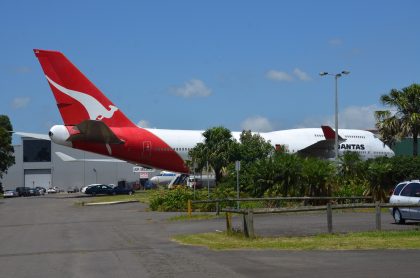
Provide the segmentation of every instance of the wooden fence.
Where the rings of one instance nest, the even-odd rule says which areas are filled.
[[[251,238],[255,237],[253,215],[256,214],[289,213],[293,212],[326,211],[327,221],[327,229],[328,233],[332,233],[333,229],[332,218],[332,210],[337,209],[373,208],[375,208],[375,214],[376,230],[381,230],[381,208],[392,208],[396,207],[400,208],[403,207],[407,208],[416,207],[420,207],[420,204],[398,204],[380,203],[378,202],[374,204],[369,204],[365,203],[361,204],[352,204],[334,205],[329,203],[325,206],[298,207],[296,208],[275,208],[253,209],[239,209],[227,208],[220,210],[226,213],[226,226],[228,234],[232,232],[232,213],[238,214],[242,215],[243,232],[245,236]]]
[[[232,202],[236,202],[240,203],[245,202],[249,202],[272,201],[302,201],[306,202],[311,201],[352,201],[354,202],[364,200],[373,200],[372,196],[352,196],[350,197],[280,197],[258,198],[234,198],[222,199],[200,200],[188,200],[187,207],[187,211],[189,216],[191,216],[194,209],[194,204],[202,204],[215,203],[216,207],[216,214],[219,215],[221,208],[222,210],[221,204]]]

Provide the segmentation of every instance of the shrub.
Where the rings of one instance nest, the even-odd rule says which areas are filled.
[[[154,211],[187,211],[187,201],[193,198],[193,191],[185,187],[178,187],[172,190],[160,190],[151,196],[150,201],[150,208]]]

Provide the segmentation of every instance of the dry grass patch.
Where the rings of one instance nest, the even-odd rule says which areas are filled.
[[[420,231],[418,229],[407,231],[394,231],[368,232],[341,234],[325,234],[313,236],[301,237],[285,237],[248,239],[239,234],[229,235],[224,232],[189,235],[178,235],[172,239],[179,243],[189,245],[203,246],[215,250],[238,249],[268,249],[291,250],[359,250],[382,249],[420,249]]]

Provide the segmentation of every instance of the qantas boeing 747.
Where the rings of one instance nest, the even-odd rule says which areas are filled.
[[[49,136],[52,141],[58,144],[115,158],[147,167],[183,173],[190,172],[184,161],[188,158],[188,151],[204,139],[202,135],[203,131],[183,130],[149,129],[138,127],[124,115],[120,109],[113,103],[90,81],[60,52],[35,49],[35,54],[39,61],[55,98],[59,111],[65,125],[55,125],[50,129]],[[296,153],[308,156],[315,156],[329,158],[334,157],[334,143],[335,131],[326,125],[320,128],[310,128],[294,129],[260,133],[261,136],[275,147],[284,149],[287,153]],[[359,153],[362,158],[373,158],[379,156],[394,156],[393,151],[370,132],[361,130],[347,129],[339,129],[339,152],[352,151]],[[231,132],[235,138],[239,140],[240,132]]]

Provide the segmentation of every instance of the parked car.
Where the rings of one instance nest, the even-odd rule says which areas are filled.
[[[395,188],[390,199],[390,203],[397,205],[389,210],[390,211],[396,223],[400,224],[404,224],[406,220],[420,220],[420,207],[407,208],[401,207],[397,207],[398,203],[409,204],[420,204],[420,180],[414,180],[410,181],[405,181],[398,184]]]
[[[46,191],[47,191],[46,188],[42,187],[35,187],[36,190],[38,190],[40,194],[38,195],[45,195]]]
[[[76,185],[75,187],[67,189],[67,193],[75,193],[79,192],[79,189]]]
[[[6,198],[18,197],[19,195],[17,191],[13,190],[5,190],[3,194],[3,197]]]
[[[37,196],[41,195],[38,189],[34,188],[28,188],[28,191],[29,195],[27,196]]]
[[[46,192],[48,194],[52,194],[57,193],[60,191],[55,188],[48,188]]]
[[[85,193],[91,195],[105,194],[112,195],[114,191],[114,189],[110,186],[103,184],[95,184],[97,185],[89,186],[90,187],[86,188]]]
[[[102,184],[91,184],[89,185],[83,186],[80,191],[80,192],[85,193],[86,193],[86,189],[87,189],[94,186],[100,185]]]
[[[131,189],[121,186],[116,186],[118,187],[114,187],[113,190],[112,194],[116,195],[125,194],[131,195],[135,192],[133,191],[135,190]]]
[[[128,189],[120,186],[114,187],[111,186],[113,185],[98,184],[87,188],[85,191],[86,194],[95,195],[101,194],[108,195],[128,194],[129,195],[133,194],[135,192],[131,189]]]
[[[17,187],[16,190],[19,196],[25,196],[23,197],[32,196],[38,196],[40,195],[39,191],[35,188],[29,187]]]
[[[16,188],[16,192],[17,192],[19,197],[25,196],[23,197],[30,196],[29,192],[29,188],[27,187],[18,187]]]

